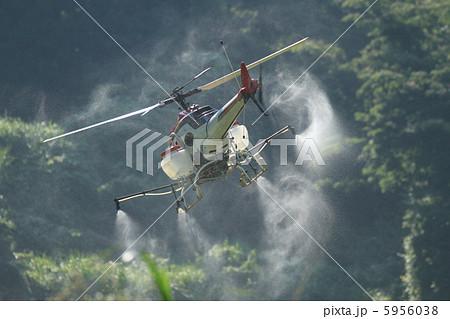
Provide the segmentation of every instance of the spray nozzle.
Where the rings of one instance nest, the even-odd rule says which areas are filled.
[[[288,129],[291,131],[294,136],[296,136],[296,133],[295,128],[289,125],[288,124]]]
[[[116,204],[116,209],[119,210],[121,209],[119,203],[120,203],[118,199],[116,199],[118,198],[114,199],[114,201]]]

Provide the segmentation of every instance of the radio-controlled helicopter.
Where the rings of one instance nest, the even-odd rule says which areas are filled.
[[[268,165],[260,153],[267,144],[274,138],[293,129],[287,125],[252,147],[250,143],[248,131],[245,126],[238,123],[237,119],[245,107],[247,102],[252,99],[258,108],[264,115],[268,114],[254,96],[259,87],[258,82],[250,77],[248,70],[292,49],[308,39],[305,38],[246,66],[242,61],[240,69],[204,85],[182,93],[183,89],[210,69],[204,70],[187,83],[174,89],[168,97],[154,105],[48,139],[43,142],[47,142],[106,124],[125,119],[137,115],[144,116],[153,110],[173,103],[177,104],[180,111],[177,122],[169,134],[169,139],[167,148],[162,154],[161,166],[164,172],[174,182],[163,186],[120,197],[114,199],[117,209],[120,209],[120,203],[137,197],[174,194],[176,199],[176,208],[178,213],[185,213],[203,198],[201,184],[223,178],[235,168],[241,172],[240,182],[241,186],[248,186],[264,173],[268,169]],[[241,87],[237,94],[220,109],[188,103],[186,98],[198,93],[212,89],[239,76],[241,77]],[[187,192],[193,194],[192,199],[188,203]]]

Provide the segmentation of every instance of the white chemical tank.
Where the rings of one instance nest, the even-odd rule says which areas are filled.
[[[195,172],[195,169],[191,158],[189,153],[184,148],[176,147],[165,151],[162,155],[163,159],[161,162],[161,166],[166,175],[173,180],[177,180],[181,178],[186,177],[190,175]]]
[[[242,151],[246,149],[248,147],[249,143],[249,139],[248,132],[245,126],[243,125],[234,125],[230,130],[228,134],[229,134],[229,138],[231,143],[233,143],[234,148],[238,151]]]

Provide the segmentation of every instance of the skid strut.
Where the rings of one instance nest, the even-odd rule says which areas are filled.
[[[175,189],[176,184],[169,184],[160,187],[154,188],[131,194],[115,198],[114,201],[116,203],[116,207],[119,211],[120,209],[120,203],[131,199],[143,196],[158,196],[167,195],[171,193],[172,193],[176,196],[176,192],[180,190],[181,190],[181,188]],[[165,189],[170,189],[169,191],[156,193],[158,191],[164,190]]]

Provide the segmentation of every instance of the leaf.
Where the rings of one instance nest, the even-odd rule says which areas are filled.
[[[149,255],[143,252],[142,251],[141,257],[147,265],[148,268],[155,282],[160,294],[162,301],[170,301],[174,300],[171,293],[170,282],[166,272],[158,268]]]

